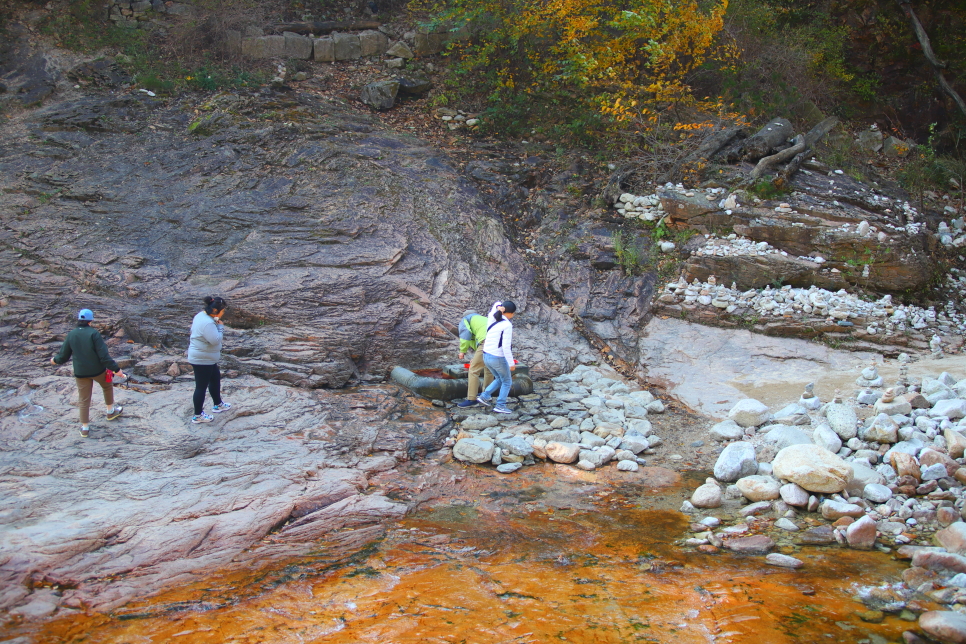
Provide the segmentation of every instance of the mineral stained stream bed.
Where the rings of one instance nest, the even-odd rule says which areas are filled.
[[[708,555],[684,549],[679,542],[688,536],[689,519],[674,509],[702,479],[698,473],[677,474],[662,468],[646,468],[633,484],[551,465],[532,467],[510,478],[489,470],[450,463],[439,466],[447,476],[464,481],[461,494],[435,500],[388,529],[384,538],[346,560],[332,561],[320,553],[254,571],[215,575],[205,582],[165,593],[106,615],[78,613],[44,625],[7,633],[35,643],[252,643],[578,642],[773,643],[788,642],[897,642],[911,624],[889,614],[881,623],[865,623],[858,615],[866,608],[853,598],[864,588],[898,583],[904,564],[884,552],[810,547],[783,549],[806,562],[799,571],[767,566],[762,556]]]

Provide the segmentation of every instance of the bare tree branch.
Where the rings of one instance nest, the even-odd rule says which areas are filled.
[[[804,158],[805,152],[839,123],[839,119],[833,116],[825,119],[815,126],[805,135],[798,135],[793,146],[770,156],[761,159],[749,175],[749,181],[753,182],[759,179],[769,168],[794,157],[793,162],[780,175],[780,180],[787,182],[791,175],[797,170]]]
[[[794,145],[773,155],[761,158],[749,175],[749,181],[757,181],[769,168],[795,156],[806,149],[805,139],[803,135],[797,135]]]
[[[908,0],[896,0],[909,19],[912,25],[925,56],[934,69],[940,86],[945,93],[955,102],[961,112],[966,116],[966,103],[963,99],[947,81],[941,71],[947,67],[946,63],[938,59],[932,49],[928,35],[922,26]]]

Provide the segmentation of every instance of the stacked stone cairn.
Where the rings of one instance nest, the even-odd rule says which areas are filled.
[[[910,385],[908,393],[896,393],[907,382],[906,355],[902,355],[899,383],[882,391],[884,383],[874,363],[865,368],[856,382],[862,388],[853,399],[845,400],[839,391],[831,402],[819,404],[810,384],[798,401],[774,413],[758,400],[746,399],[736,404],[726,419],[710,428],[711,438],[726,443],[714,465],[713,477],[697,488],[681,510],[692,515],[718,509],[718,513],[694,519],[691,536],[683,543],[710,554],[724,548],[740,553],[766,555],[766,564],[799,568],[804,562],[791,555],[806,545],[836,545],[889,552],[912,561],[899,587],[865,589],[859,593],[869,619],[880,622],[885,613],[896,613],[912,621],[918,613],[921,631],[941,641],[966,642],[966,412],[966,380],[945,372]],[[920,602],[926,600],[941,603],[951,610],[925,612]]]
[[[494,465],[499,472],[508,474],[541,461],[571,464],[583,470],[591,471],[613,463],[619,471],[636,472],[645,462],[644,455],[651,454],[662,441],[653,431],[647,415],[664,412],[664,404],[649,392],[604,374],[599,369],[581,365],[571,373],[558,376],[548,383],[535,383],[535,393],[520,397],[512,415],[471,414],[460,420],[460,429],[452,431],[447,443],[455,459],[468,463]]]

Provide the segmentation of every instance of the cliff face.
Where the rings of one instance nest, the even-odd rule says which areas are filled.
[[[465,308],[485,309],[493,299],[511,298],[520,306],[518,343],[527,360],[545,376],[571,367],[583,346],[569,319],[546,307],[535,295],[531,270],[507,240],[501,222],[442,154],[412,137],[380,131],[366,116],[347,112],[336,103],[308,94],[220,95],[201,105],[184,102],[165,103],[139,93],[123,92],[56,101],[5,124],[2,135],[8,143],[0,153],[2,305],[3,339],[5,373],[33,373],[69,328],[76,310],[87,306],[118,340],[179,350],[186,346],[188,326],[204,295],[219,294],[229,300],[227,323],[236,333],[226,344],[226,368],[306,387],[341,386],[351,380],[383,378],[394,365],[430,365],[456,353],[455,325]]]

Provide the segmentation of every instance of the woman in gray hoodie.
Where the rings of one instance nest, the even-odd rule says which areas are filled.
[[[195,378],[195,389],[193,397],[194,413],[191,422],[195,424],[212,422],[213,416],[203,411],[206,390],[210,393],[214,404],[212,411],[218,413],[228,410],[232,406],[221,399],[219,362],[224,328],[221,319],[227,305],[223,298],[207,296],[203,299],[205,308],[194,317],[191,329],[188,352],[188,362],[192,365]]]

